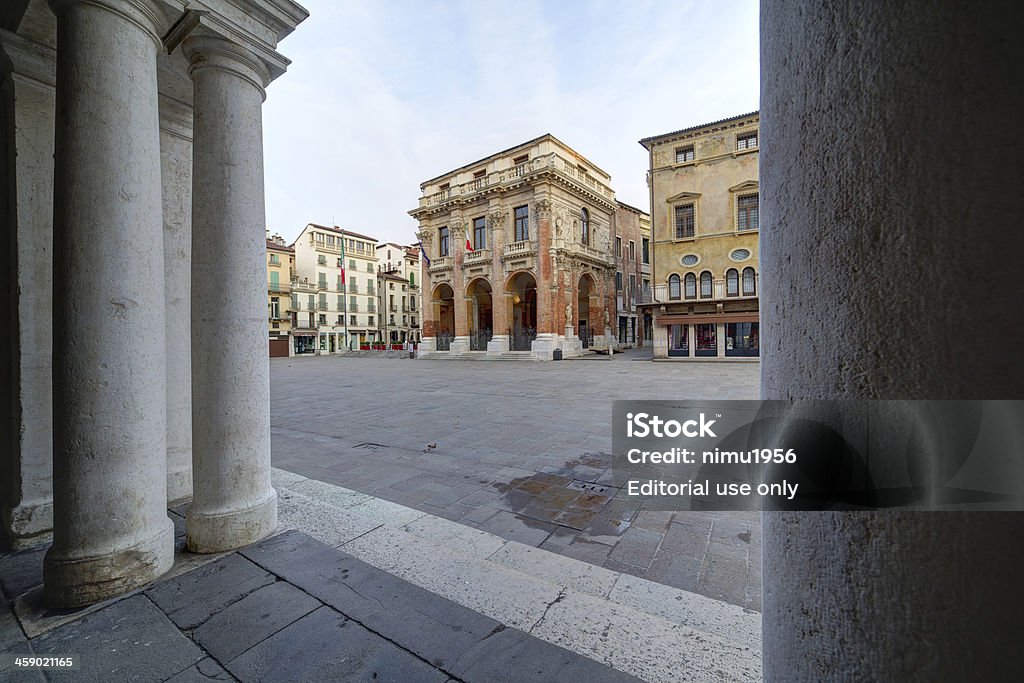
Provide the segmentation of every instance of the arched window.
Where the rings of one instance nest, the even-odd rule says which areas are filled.
[[[756,275],[754,270],[752,267],[748,267],[743,270],[742,277],[742,291],[743,295],[756,295]]]
[[[713,282],[711,273],[708,271],[703,271],[700,276],[700,298],[712,298],[713,290],[712,284]]]
[[[684,278],[685,296],[686,299],[696,299],[696,276],[692,273],[687,273]]]
[[[731,268],[727,270],[726,277],[726,292],[727,296],[739,296],[739,272],[735,269]]]
[[[679,275],[675,274],[670,275],[668,282],[669,284],[669,298],[675,300],[680,299],[680,280]]]
[[[585,208],[581,208],[580,221],[581,219],[581,242],[589,246],[590,236],[589,211]]]

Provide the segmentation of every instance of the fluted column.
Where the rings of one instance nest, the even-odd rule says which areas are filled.
[[[491,274],[492,298],[492,324],[493,336],[486,346],[489,354],[499,354],[509,350],[510,339],[508,333],[510,326],[509,321],[510,299],[505,290],[506,285],[502,257],[506,240],[505,233],[508,211],[504,206],[498,204],[492,207],[487,218],[490,231],[492,253]]]
[[[183,42],[194,87],[193,231],[192,257],[193,500],[187,515],[188,547],[195,552],[219,552],[243,546],[268,535],[277,526],[277,497],[270,480],[269,360],[266,353],[265,222],[261,108],[269,76],[262,64],[247,50],[219,37],[193,34]]]
[[[146,0],[52,0],[58,38],[54,189],[54,382],[54,542],[44,562],[44,596],[50,606],[70,607],[88,604],[131,590],[163,574],[173,562],[173,527],[166,513],[166,432],[163,249],[156,58],[160,43],[156,9]]]

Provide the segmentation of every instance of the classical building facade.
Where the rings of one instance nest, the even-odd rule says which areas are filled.
[[[268,295],[261,108],[267,86],[289,63],[275,48],[308,13],[290,0],[205,0],[201,10],[182,0],[34,0],[4,4],[0,17],[0,185],[0,226],[9,249],[3,298],[15,332],[0,339],[0,413],[5,424],[0,451],[0,543],[16,547],[52,541],[44,560],[44,600],[53,607],[78,607],[129,591],[163,574],[173,562],[174,529],[167,515],[167,501],[188,499],[187,544],[195,552],[222,552],[256,541],[277,527],[277,496],[270,482],[269,370],[265,316]]]
[[[376,239],[334,226],[308,224],[294,241],[297,280],[307,285],[298,294],[306,297],[306,313],[314,316],[312,320],[317,329],[315,352],[321,354],[337,353],[356,349],[377,339],[377,278]],[[296,309],[301,313],[300,302],[295,300]]]
[[[650,338],[650,315],[645,318],[641,306],[644,291],[650,292],[651,279],[650,246],[651,225],[650,214],[622,202],[616,202],[617,206],[612,221],[613,242],[612,246],[615,263],[616,328],[615,336],[619,346],[636,347],[647,345]]]
[[[643,305],[644,315],[652,317],[654,358],[700,358],[755,357],[759,355],[758,252],[759,221],[758,160],[759,117],[756,112],[640,140],[649,153],[648,181],[651,193],[653,250],[653,297]]]
[[[292,320],[291,301],[291,283],[295,275],[294,248],[287,245],[280,235],[276,234],[267,238],[267,272],[269,343],[269,353],[272,358],[294,355],[294,347],[291,337]]]
[[[449,172],[423,183],[418,207],[409,213],[420,222],[418,235],[429,261],[424,264],[422,353],[484,351],[488,353],[529,352],[542,361],[552,359],[556,349],[564,355],[580,354],[583,342],[593,329],[601,340],[610,334],[615,311],[611,221],[617,206],[608,174],[549,133]]]
[[[422,301],[420,286],[420,254],[418,248],[390,243],[377,245],[378,275],[378,300],[380,339],[391,345],[418,344],[421,337],[421,324],[420,305]]]

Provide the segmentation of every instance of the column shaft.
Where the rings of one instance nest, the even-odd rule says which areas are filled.
[[[193,489],[193,501],[187,513],[188,547],[195,552],[219,552],[243,546],[268,535],[277,525],[277,496],[270,482],[269,363],[266,351],[265,229],[261,107],[268,78],[258,61],[245,50],[219,37],[191,36],[184,43],[194,87],[194,133],[192,275]]]
[[[89,604],[135,588],[166,572],[173,560],[173,527],[166,513],[166,434],[163,253],[156,59],[159,42],[148,3],[108,0],[100,2],[52,2],[58,23],[56,147],[54,182],[54,542],[44,562],[44,594],[49,605],[67,607]]]
[[[983,142],[970,132],[1018,129],[1020,111],[1005,85],[1019,77],[1015,32],[1024,12],[1020,4],[839,3],[765,1],[761,7],[761,135],[764,163],[761,167],[762,398],[769,399],[1021,399],[1022,367],[1014,352],[1024,340],[1019,275],[1006,255],[1022,253],[1021,135],[1007,135]],[[763,640],[765,681],[993,681],[1019,678],[1020,604],[1024,604],[1022,518],[1020,513],[882,511],[871,513],[764,513],[763,518]]]

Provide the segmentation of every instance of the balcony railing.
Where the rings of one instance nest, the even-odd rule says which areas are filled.
[[[268,282],[268,291],[278,293],[286,293],[291,291],[291,287],[290,283]]]
[[[510,243],[504,246],[503,254],[505,258],[514,258],[522,256],[527,256],[536,252],[536,245],[534,241],[527,240]]]
[[[466,254],[464,258],[464,265],[483,263],[491,261],[492,253],[490,249],[481,249]]]
[[[433,258],[428,270],[433,273],[448,268],[452,268],[453,264],[453,259],[449,256]]]

